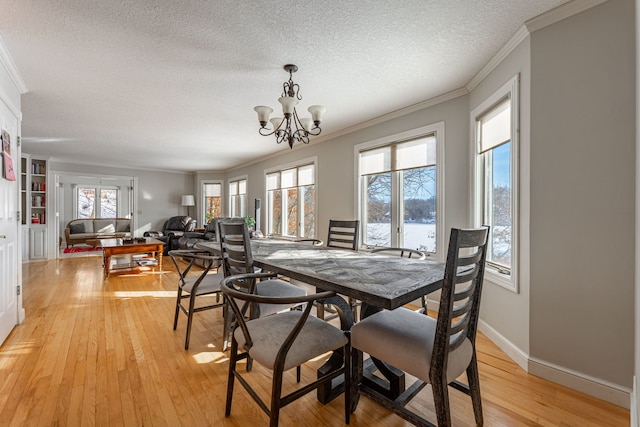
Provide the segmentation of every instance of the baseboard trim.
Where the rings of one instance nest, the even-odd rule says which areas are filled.
[[[635,407],[631,411],[632,417],[636,417],[636,424],[631,423],[631,427],[640,427],[638,423],[637,402],[637,389],[634,377],[633,390],[575,371],[532,357],[515,345],[484,321],[480,320],[477,328],[502,351],[525,371],[531,374],[619,406],[628,409]],[[428,300],[428,308],[437,312],[438,306],[436,301]]]
[[[530,357],[528,373],[532,374],[597,398],[614,404],[622,407],[626,409],[630,409],[630,402],[632,390],[609,382],[538,359]]]
[[[523,351],[508,340],[488,324],[481,319],[478,324],[478,330],[481,332],[490,340],[495,344],[509,357],[524,370],[528,372],[528,355]]]
[[[633,385],[630,402],[630,427],[640,427],[638,423],[638,408],[637,404],[638,400],[637,378],[634,374],[633,381]]]

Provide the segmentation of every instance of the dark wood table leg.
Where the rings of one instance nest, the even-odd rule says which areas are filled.
[[[341,375],[334,379],[330,382],[320,386],[317,390],[317,398],[321,403],[326,404],[344,392],[344,377]],[[341,329],[348,332],[353,324],[353,314],[347,301],[337,295],[316,303],[320,304],[331,304],[344,313],[344,320],[341,316]],[[344,363],[344,355],[342,349],[333,352],[329,359],[317,371],[318,378],[331,371],[340,368]],[[352,373],[356,365],[352,358]]]

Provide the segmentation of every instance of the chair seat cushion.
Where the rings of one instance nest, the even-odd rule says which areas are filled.
[[[220,273],[208,273],[198,287],[196,291],[196,295],[201,295],[220,291],[220,283],[224,277],[224,275]],[[182,287],[183,291],[184,291],[190,294],[192,291],[193,287],[199,276],[190,276],[185,279],[185,283]]]
[[[368,317],[357,323],[351,329],[352,346],[368,354],[373,357],[388,363],[428,383],[430,382],[429,373],[437,320],[426,315],[404,308],[389,311],[385,310]],[[449,354],[447,365],[447,383],[453,381],[465,371],[472,357],[473,351],[471,342],[466,338],[460,346]]]
[[[253,345],[249,351],[250,356],[263,366],[273,370],[277,354],[283,343],[302,315],[302,311],[291,311],[280,314],[247,321],[247,327],[253,341]],[[316,317],[309,316],[303,327],[286,356],[284,370],[288,370],[325,353],[345,346],[348,341],[343,331]],[[244,348],[246,342],[243,331],[239,328],[235,330],[234,335],[240,349]]]
[[[291,284],[282,280],[274,279],[258,282],[256,286],[256,294],[261,296],[276,297],[280,297],[287,296],[291,297],[307,295],[307,292],[299,287]],[[265,316],[285,310],[291,307],[283,304],[259,304],[260,316]]]

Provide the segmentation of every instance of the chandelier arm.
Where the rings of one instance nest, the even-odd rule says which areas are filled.
[[[264,136],[268,136],[273,135],[276,131],[277,130],[269,131],[266,127],[262,127],[258,129],[260,130],[259,131],[260,135]],[[268,133],[265,133],[266,132]]]

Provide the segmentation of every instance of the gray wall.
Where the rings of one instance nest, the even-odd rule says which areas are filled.
[[[633,370],[634,238],[635,106],[634,0],[614,0],[532,33],[531,40],[531,282],[530,356],[630,388]]]
[[[52,161],[50,167],[52,171],[64,172],[66,176],[75,173],[82,175],[98,176],[101,174],[111,176],[134,176],[138,178],[138,205],[135,209],[137,214],[137,229],[134,234],[139,237],[147,230],[159,230],[167,219],[172,216],[187,214],[186,208],[181,206],[181,195],[194,193],[194,183],[193,174],[129,169],[67,163]],[[191,214],[193,215],[196,207],[191,207]]]
[[[481,319],[525,354],[529,352],[529,265],[529,192],[530,110],[529,100],[531,95],[530,86],[530,39],[527,38],[512,52],[481,82],[471,92],[467,117],[480,104],[516,75],[520,74],[519,95],[520,100],[519,169],[519,205],[520,209],[519,224],[519,235],[520,241],[518,263],[518,280],[519,292],[517,293],[492,283],[487,279],[483,288],[483,298],[481,308]],[[465,155],[469,156],[473,146],[469,141]]]

